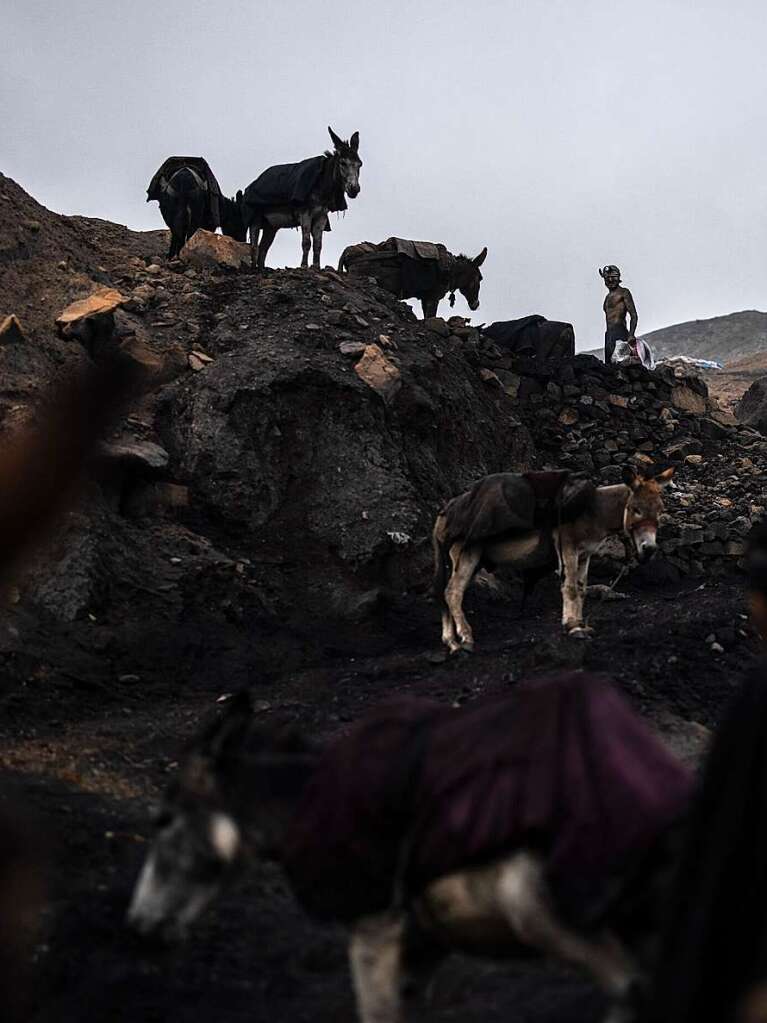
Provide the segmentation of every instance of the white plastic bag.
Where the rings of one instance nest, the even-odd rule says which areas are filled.
[[[628,365],[631,360],[632,354],[631,346],[625,341],[617,340],[612,356],[612,363],[620,365]]]
[[[637,361],[646,368],[651,370],[655,368],[655,359],[651,348],[642,339],[637,339],[633,348],[628,341],[617,340],[612,358],[612,363],[624,366]]]

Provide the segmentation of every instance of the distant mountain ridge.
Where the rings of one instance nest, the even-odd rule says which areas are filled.
[[[684,355],[695,358],[715,360],[723,364],[760,354],[767,354],[767,312],[747,310],[707,319],[690,321],[660,329],[641,336],[651,345],[657,357]]]

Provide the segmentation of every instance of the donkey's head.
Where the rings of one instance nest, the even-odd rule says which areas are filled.
[[[670,468],[652,478],[646,477],[632,467],[626,467],[624,474],[624,482],[630,491],[624,514],[624,528],[633,540],[639,561],[649,560],[657,551],[657,532],[659,520],[664,508],[662,497],[662,491],[671,481],[674,469]]]
[[[313,765],[305,744],[295,733],[255,727],[250,701],[244,692],[231,701],[225,713],[193,740],[184,757],[177,776],[169,786],[155,815],[155,836],[134,889],[127,922],[143,935],[166,939],[181,938],[234,873],[247,847],[264,851],[277,845],[286,819]]]
[[[220,202],[221,226],[223,234],[243,243],[246,239],[247,228],[244,221],[243,210],[243,193],[240,189],[234,199],[221,196]]]
[[[487,248],[485,247],[474,260],[463,255],[458,256],[454,267],[452,285],[455,290],[459,290],[466,300],[471,310],[476,310],[479,306],[479,294],[482,277],[480,269],[487,256]]]
[[[334,154],[337,159],[338,172],[346,195],[351,198],[355,198],[360,193],[359,174],[362,162],[358,154],[359,142],[359,132],[355,131],[348,142],[343,140],[328,126],[329,133],[334,145]]]

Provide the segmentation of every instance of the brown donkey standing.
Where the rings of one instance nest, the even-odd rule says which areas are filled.
[[[569,635],[585,636],[589,630],[582,619],[590,559],[609,535],[623,534],[632,540],[639,560],[647,560],[657,551],[656,537],[659,518],[663,510],[662,489],[671,481],[673,467],[650,479],[627,467],[623,484],[597,487],[590,484],[572,485],[567,472],[487,475],[469,490],[450,501],[438,515],[432,533],[435,564],[434,593],[442,603],[442,640],[451,652],[474,649],[474,635],[462,608],[464,593],[480,566],[491,572],[503,565],[528,573],[559,564],[563,605],[562,624]]]

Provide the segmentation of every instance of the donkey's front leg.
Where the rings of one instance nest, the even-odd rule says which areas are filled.
[[[302,255],[301,268],[308,268],[308,262],[311,245],[311,213],[308,211],[302,211],[299,215],[299,224],[302,235]]]
[[[472,653],[474,649],[474,641],[473,632],[463,610],[463,598],[466,590],[473,578],[481,557],[481,549],[477,548],[463,547],[456,543],[450,552],[453,570],[445,592],[445,599],[456,628],[461,644],[460,649]]]
[[[254,269],[258,269],[259,251],[259,244],[260,226],[256,223],[252,223],[249,228],[251,259],[251,264]]]
[[[311,231],[313,244],[313,269],[321,269],[321,257],[323,234],[327,220],[327,215],[323,212],[312,221]]]
[[[524,944],[561,961],[584,969],[616,1004],[607,1021],[626,1023],[634,1019],[632,1004],[634,992],[640,980],[636,965],[621,942],[609,932],[582,935],[559,917],[546,882],[543,864],[532,853],[516,853],[505,864],[498,878],[498,901],[516,936]]]
[[[583,601],[579,599],[579,573],[578,552],[575,544],[563,539],[561,545],[562,549],[561,556],[563,568],[563,577],[561,590],[563,603],[562,616],[562,626],[568,634],[583,635],[585,631],[582,620],[582,609]]]
[[[583,609],[588,586],[588,577],[591,554],[585,553],[579,557],[578,561],[576,587],[577,593],[577,613],[578,619],[581,623],[581,627],[584,628],[583,624],[584,620]],[[585,631],[591,631],[589,628]]]
[[[349,952],[353,986],[355,993],[360,1023],[402,1023],[401,983],[402,977],[404,919],[401,914],[388,913],[364,918],[355,925],[350,939]]]

